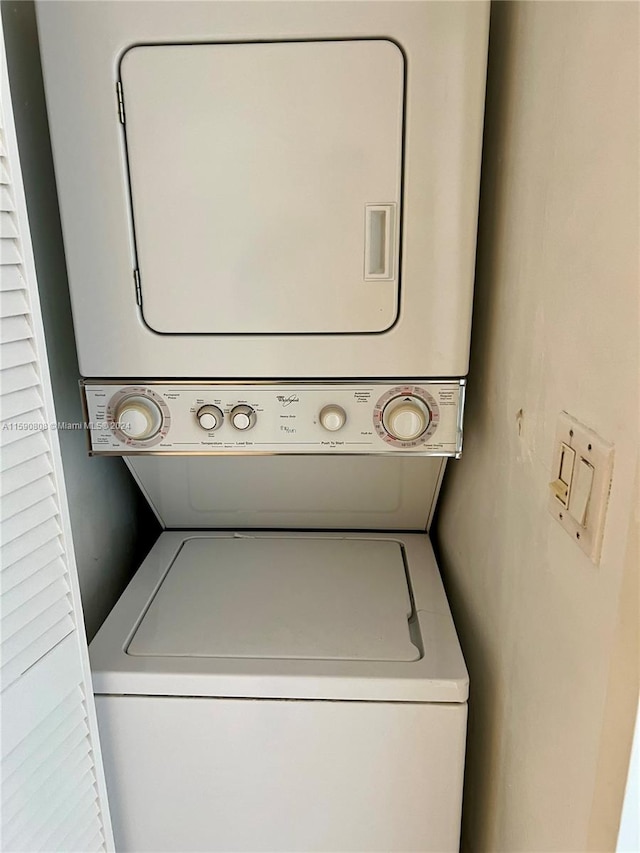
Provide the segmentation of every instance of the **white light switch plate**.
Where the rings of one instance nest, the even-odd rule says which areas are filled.
[[[613,466],[613,445],[605,441],[593,431],[563,411],[558,420],[551,473],[552,484],[559,476],[561,461],[562,443],[566,444],[575,451],[575,463],[566,506],[559,500],[554,489],[550,488],[549,509],[551,513],[577,544],[595,564],[599,565]],[[585,513],[582,483],[577,481],[578,471],[585,468],[584,462],[593,467],[593,479]],[[584,525],[575,516],[584,516]]]

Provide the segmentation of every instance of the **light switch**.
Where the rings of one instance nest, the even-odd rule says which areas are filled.
[[[561,449],[560,479],[569,486],[571,485],[575,460],[575,451],[567,445],[563,443]]]
[[[569,512],[581,527],[586,527],[587,521],[587,514],[589,502],[593,485],[594,474],[594,470],[593,466],[583,458],[580,458],[578,464],[573,480],[573,486],[569,506]]]
[[[550,512],[576,544],[595,564],[599,563],[605,528],[605,522],[613,469],[613,446],[592,430],[563,411],[558,419],[551,471],[550,493],[548,507]]]
[[[562,441],[560,451],[560,456],[556,481],[551,483],[551,487],[557,499],[564,507],[568,507],[571,489],[575,459],[575,451]]]

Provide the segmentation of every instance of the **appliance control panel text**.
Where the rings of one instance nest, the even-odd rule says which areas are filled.
[[[393,383],[220,383],[171,381],[128,384],[87,380],[83,382],[92,454],[167,453],[230,454],[315,454],[330,453],[363,454],[409,453],[413,455],[459,456],[462,448],[462,420],[465,380],[441,381],[415,380]]]

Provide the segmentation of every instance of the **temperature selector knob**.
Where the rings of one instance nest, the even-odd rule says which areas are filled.
[[[230,413],[231,422],[234,428],[242,431],[250,429],[253,427],[256,421],[256,413],[254,409],[247,405],[238,405],[233,408]]]
[[[214,405],[204,405],[198,409],[196,416],[200,427],[207,431],[213,431],[217,429],[221,426],[224,419],[224,415],[220,408]]]
[[[390,436],[401,441],[412,441],[422,435],[428,429],[431,419],[431,411],[423,399],[410,395],[403,397],[399,397],[392,400],[385,406],[382,417],[384,428]]]
[[[327,431],[338,431],[343,427],[347,420],[346,411],[340,406],[332,404],[326,406],[320,411],[319,418],[321,424]]]
[[[127,438],[138,441],[142,441],[153,438],[161,429],[163,421],[163,416],[159,406],[152,400],[146,397],[138,396],[130,396],[123,399],[117,407],[115,415],[118,430]]]

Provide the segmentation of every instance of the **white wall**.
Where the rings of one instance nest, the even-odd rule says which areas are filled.
[[[2,13],[11,87],[47,344],[48,355],[58,421],[83,422],[78,383],[79,375],[74,338],[41,72],[33,2],[2,2]],[[59,435],[71,516],[71,522],[87,632],[90,640],[118,597],[156,531],[155,524],[121,459],[88,458],[85,431],[61,431]]]
[[[634,3],[494,3],[472,357],[463,460],[449,466],[437,526],[442,567],[471,677],[470,723],[463,834],[468,851],[577,851],[614,850],[638,693],[638,622],[637,531],[638,391],[638,139],[638,5]],[[615,444],[615,467],[600,568],[595,567],[546,510],[556,417],[563,408]]]
[[[640,717],[637,716],[634,732],[633,744],[620,825],[616,849],[617,853],[636,853],[640,848],[640,811],[639,807],[640,799]]]

